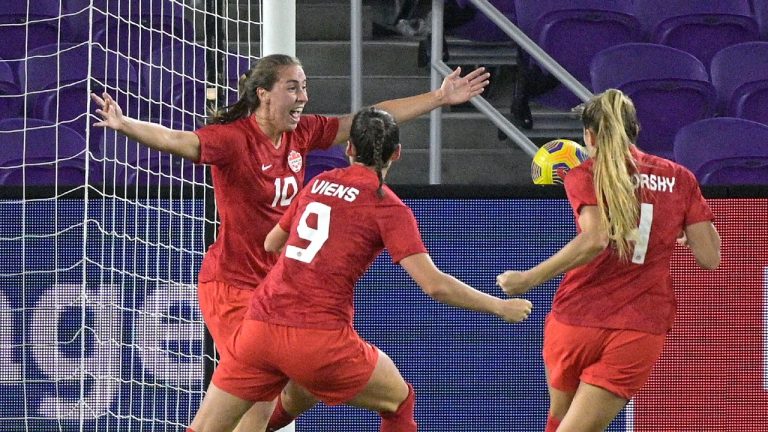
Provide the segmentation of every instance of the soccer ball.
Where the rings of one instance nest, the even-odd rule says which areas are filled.
[[[589,157],[585,148],[579,144],[573,141],[564,139],[556,139],[545,144],[539,149],[535,155],[531,164],[531,175],[534,184],[545,185],[562,184],[563,180],[560,174],[562,174],[579,165]]]

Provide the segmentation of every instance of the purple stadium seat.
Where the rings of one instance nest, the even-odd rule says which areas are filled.
[[[768,40],[768,1],[764,0],[751,0],[753,15],[757,21],[760,34],[763,40]]]
[[[203,47],[186,43],[177,42],[163,46],[152,51],[147,64],[142,65],[143,82],[148,83],[148,95],[151,99],[150,116],[155,117],[167,117],[172,116],[176,118],[187,117],[192,118],[196,115],[205,116],[206,92],[206,53]]]
[[[23,96],[20,91],[12,67],[0,58],[0,118],[20,117],[23,104]]]
[[[94,41],[99,48],[125,59],[137,70],[141,69],[144,61],[149,58],[153,50],[172,45],[176,41],[169,34],[159,31],[143,27],[136,22],[127,22],[110,16],[106,22],[110,24],[99,30],[95,30]]]
[[[238,100],[239,96],[237,92],[239,80],[240,76],[249,70],[252,64],[254,59],[246,56],[233,53],[228,53],[226,56],[226,69],[223,74],[223,75],[227,77],[227,91],[225,91],[226,104],[233,104]]]
[[[20,86],[22,90],[39,92],[30,101],[33,117],[56,122],[64,122],[84,136],[89,123],[89,101],[88,84],[91,79],[91,90],[98,93],[106,89],[120,104],[125,114],[138,118],[146,110],[139,96],[141,90],[138,83],[138,74],[130,64],[114,54],[107,54],[96,45],[90,50],[88,44],[62,44],[44,46],[30,52],[30,59],[19,64]],[[91,61],[91,72],[84,68]]]
[[[715,91],[710,81],[704,65],[692,55],[674,48],[662,45],[645,43],[630,43],[609,48],[598,53],[594,58],[590,66],[593,90],[598,93],[610,88],[618,88],[628,95],[634,102],[641,127],[641,132],[638,139],[638,146],[651,153],[672,159],[674,136],[682,126],[713,115],[716,101]]]
[[[312,178],[321,173],[328,170],[349,166],[349,160],[346,154],[344,145],[334,145],[325,150],[313,150],[307,154],[307,164],[305,174],[304,184],[306,185]]]
[[[638,42],[643,40],[639,21],[630,13],[632,0],[543,0],[537,1],[517,0],[515,6],[518,22],[521,29],[545,51],[588,88],[590,88],[589,65],[592,58],[596,53],[608,47],[629,42]],[[581,101],[562,85],[536,100],[546,105],[561,108],[570,108]]]
[[[9,60],[15,60],[23,58],[27,55],[27,51],[37,47],[62,41],[70,41],[73,35],[66,20],[57,19],[60,15],[60,2],[51,0],[21,1],[14,0],[10,1],[4,1],[0,13],[0,40],[4,40],[0,47],[0,57]]]
[[[719,112],[724,116],[744,118],[768,124],[768,42],[761,41],[743,43],[727,47],[717,53],[713,58],[711,66],[711,80],[718,94]]]
[[[676,136],[674,145],[675,159],[694,173],[702,185],[768,185],[768,126],[763,124],[743,119],[727,117],[721,117],[701,120],[683,127]]]
[[[642,23],[650,42],[671,46],[693,54],[708,67],[714,54],[724,47],[738,43],[759,39],[757,23],[752,13],[749,0],[634,0],[634,11]]]
[[[197,165],[180,157],[149,149],[111,130],[100,130],[99,147],[95,154],[95,164],[99,165],[102,176],[103,184],[120,186],[131,185],[172,186],[177,187],[182,185],[182,181],[201,183],[205,182],[205,166]],[[149,119],[148,121],[179,130],[192,130],[193,126],[164,119]]]
[[[81,135],[67,127],[42,120],[19,118],[11,118],[0,121],[0,185],[24,185],[32,186],[57,185],[73,186],[85,184],[87,151],[85,140]]]

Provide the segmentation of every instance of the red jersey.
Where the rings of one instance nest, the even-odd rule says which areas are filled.
[[[560,321],[567,324],[592,327],[635,330],[661,335],[671,329],[676,307],[670,272],[670,260],[677,238],[685,226],[704,221],[711,221],[713,216],[692,173],[681,165],[662,158],[646,154],[633,147],[631,152],[635,158],[639,172],[637,179],[641,189],[641,204],[638,237],[630,257],[624,261],[619,260],[615,247],[610,246],[589,263],[566,272],[553,301],[552,313]],[[574,213],[579,233],[578,218],[582,206],[597,206],[592,173],[592,159],[571,170],[565,177],[566,192]]]
[[[302,116],[295,131],[283,133],[280,147],[276,148],[258,126],[255,118],[251,116],[226,124],[209,125],[195,131],[200,140],[201,152],[200,163],[212,165],[212,175],[220,223],[216,241],[208,250],[203,260],[199,275],[199,281],[204,282],[216,280],[244,289],[255,289],[275,262],[275,257],[264,250],[263,246],[266,235],[277,222],[298,192],[302,184],[305,170],[304,158],[307,152],[316,148],[324,149],[331,146],[337,133],[339,123],[337,118],[308,115]]]
[[[277,263],[254,294],[247,318],[294,327],[322,329],[334,329],[351,325],[354,314],[353,297],[355,284],[385,246],[395,263],[411,255],[426,252],[413,213],[388,187],[384,186],[384,198],[377,197],[378,179],[375,172],[360,165],[353,165],[347,168],[328,171],[314,178],[303,190],[279,222],[282,229],[289,232],[289,237]]]

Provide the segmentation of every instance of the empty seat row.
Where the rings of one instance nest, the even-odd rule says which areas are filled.
[[[715,53],[728,46],[743,42],[768,39],[768,0],[732,0],[728,1],[706,0],[536,0],[491,0],[495,5],[538,45],[588,88],[590,88],[589,66],[592,58],[597,52],[614,45],[635,42],[655,43],[674,47],[692,54],[708,68]],[[544,105],[566,109],[578,103],[576,96],[562,86],[536,99]],[[484,28],[496,26],[478,12],[471,23],[466,23],[459,29],[465,37],[473,38],[467,29],[475,31],[477,40],[486,40]],[[523,54],[523,64],[533,67],[539,66]]]
[[[37,0],[6,2],[0,14],[0,36],[4,42],[0,47],[0,57],[7,59],[21,59],[27,56],[28,51],[43,45],[64,42],[80,42],[92,40],[112,48],[126,49],[125,53],[135,54],[146,53],[150,40],[166,37],[179,41],[195,41],[194,27],[185,17],[185,9],[181,2],[170,0],[152,0],[115,2],[104,0],[69,0],[63,1]]]
[[[646,150],[674,160],[673,142],[675,134],[682,126],[717,115],[743,118],[768,124],[768,42],[749,42],[725,48],[717,53],[712,63],[712,74],[711,78],[703,64],[690,54],[668,46],[646,43],[631,43],[614,46],[597,53],[590,64],[591,86],[596,93],[611,88],[618,88],[630,96],[636,105],[639,120],[643,130],[638,139],[638,145]]]
[[[111,131],[100,130],[106,136],[99,144],[88,146],[85,138],[68,126],[43,120],[23,118],[0,119],[0,186],[73,186],[89,184],[124,185],[144,184],[166,186],[181,186],[182,182],[204,183],[204,167],[174,156],[149,149]]]
[[[201,123],[206,114],[206,60],[204,48],[193,45],[172,45],[163,47],[153,52],[148,63],[129,62],[126,58],[104,51],[98,45],[76,44],[48,45],[34,50],[26,60],[17,62],[0,62],[0,112],[4,117],[27,116],[59,122],[71,122],[70,126],[84,135],[88,124],[89,102],[88,90],[97,92],[108,91],[114,96],[127,115],[139,118],[165,117],[193,125]],[[228,103],[236,99],[237,78],[250,67],[249,57],[227,54],[227,71],[222,75],[228,77],[226,98]],[[91,64],[90,69],[82,67]]]
[[[691,170],[702,185],[768,185],[768,126],[763,124],[743,119],[727,117],[718,117],[698,121],[685,126],[677,132],[674,142],[674,154],[677,161]]]

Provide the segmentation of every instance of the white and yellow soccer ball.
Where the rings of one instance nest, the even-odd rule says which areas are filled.
[[[573,141],[565,139],[556,139],[541,146],[535,155],[531,164],[531,176],[534,184],[541,185],[546,185],[563,184],[563,178],[561,177],[571,169],[579,165],[589,157],[587,150],[579,144]]]

